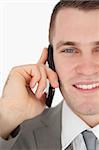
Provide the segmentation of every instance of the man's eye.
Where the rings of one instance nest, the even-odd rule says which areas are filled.
[[[74,48],[66,48],[61,52],[70,53],[78,53],[78,50]]]

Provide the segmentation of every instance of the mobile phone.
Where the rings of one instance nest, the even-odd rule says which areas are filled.
[[[55,92],[55,88],[52,87],[50,83],[49,86],[49,87],[46,100],[46,105],[50,108],[52,104],[53,99]],[[53,57],[53,48],[50,44],[48,47],[48,57],[47,61],[48,65],[51,69],[55,71],[55,67]]]

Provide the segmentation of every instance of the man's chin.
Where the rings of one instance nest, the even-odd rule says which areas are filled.
[[[75,113],[79,114],[80,115],[87,116],[91,116],[99,114],[99,109],[96,108],[98,107],[96,107],[92,104],[87,105],[89,104],[85,105],[87,104],[84,105],[83,103],[81,106],[77,106],[79,107],[75,109]]]

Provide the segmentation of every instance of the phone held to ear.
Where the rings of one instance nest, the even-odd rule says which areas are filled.
[[[50,108],[52,103],[55,92],[55,88],[52,87],[50,83],[49,86],[46,100],[46,105]],[[55,71],[55,68],[53,58],[53,47],[50,45],[49,44],[48,51],[48,57],[47,62],[49,67],[54,71]]]

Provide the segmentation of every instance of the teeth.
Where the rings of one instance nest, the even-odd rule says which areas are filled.
[[[99,87],[99,83],[95,84],[91,84],[87,85],[74,85],[78,88],[83,89],[91,89]]]

